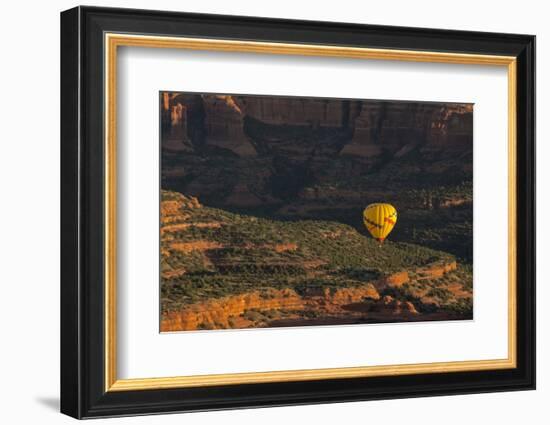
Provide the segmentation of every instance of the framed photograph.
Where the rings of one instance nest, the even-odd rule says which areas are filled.
[[[61,412],[79,418],[535,389],[535,331],[534,36],[86,7],[78,7],[61,13],[61,161],[62,167]]]

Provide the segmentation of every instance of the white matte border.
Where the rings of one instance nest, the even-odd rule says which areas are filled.
[[[285,370],[507,358],[507,307],[508,295],[507,254],[507,67],[441,64],[311,57],[118,47],[118,90],[117,167],[118,187],[117,364],[117,378],[121,379]],[[457,102],[474,103],[474,321],[408,323],[167,333],[159,334],[159,94],[160,90],[204,92]]]

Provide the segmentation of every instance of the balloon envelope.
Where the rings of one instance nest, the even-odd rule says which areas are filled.
[[[392,205],[385,203],[375,203],[367,206],[363,213],[363,219],[365,225],[373,237],[382,243],[384,240],[395,226],[397,219],[397,211]]]

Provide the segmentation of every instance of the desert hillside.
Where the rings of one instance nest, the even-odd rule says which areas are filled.
[[[338,222],[305,219],[299,220],[276,220],[234,213],[204,206],[196,198],[169,191],[162,191],[161,212],[161,291],[162,320],[161,330],[168,331],[324,324],[457,319],[472,318],[472,266],[459,264],[453,255],[412,244],[388,241],[381,246],[352,227]]]
[[[362,223],[356,219],[357,211],[370,203],[382,201],[393,204],[398,211],[407,211],[392,234],[392,240],[413,243],[448,252],[472,262],[472,188],[473,104],[302,98],[267,96],[206,95],[162,92],[161,97],[162,152],[162,187],[196,197],[207,205],[230,211],[283,220],[311,219],[342,222],[362,231]]]

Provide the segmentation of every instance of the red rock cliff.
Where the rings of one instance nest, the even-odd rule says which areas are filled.
[[[195,95],[163,93],[161,99],[164,147],[177,146],[176,141],[187,142],[191,133],[204,135],[204,142],[208,145],[226,149],[239,156],[256,156],[257,152],[244,127],[245,118],[249,117],[265,124],[280,126],[308,126],[312,128],[350,128],[354,135],[341,149],[341,154],[362,157],[376,157],[385,151],[395,153],[407,146],[422,144],[437,146],[472,146],[473,105],[418,102],[396,102],[369,100],[360,101],[350,100],[265,96]],[[190,120],[189,112],[197,108],[197,101],[201,103],[203,120]],[[199,132],[190,128],[201,127]],[[196,145],[198,140],[191,140]],[[194,134],[191,139],[197,138]]]

